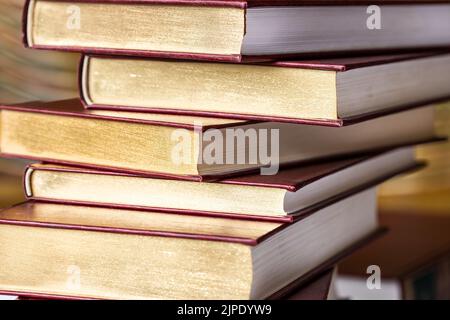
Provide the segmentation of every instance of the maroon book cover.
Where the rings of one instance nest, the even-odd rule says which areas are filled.
[[[122,57],[112,56],[86,55],[80,59],[78,75],[78,83],[81,100],[84,106],[89,109],[146,112],[187,115],[222,118],[253,121],[270,121],[329,126],[335,126],[339,127],[358,123],[372,119],[424,106],[424,105],[446,101],[450,98],[450,96],[440,97],[432,100],[410,103],[398,106],[398,107],[364,113],[348,117],[342,117],[338,119],[312,119],[292,118],[251,114],[243,114],[219,112],[215,112],[204,110],[182,110],[167,108],[132,106],[125,106],[109,104],[94,104],[88,103],[86,98],[89,94],[85,91],[83,83],[86,76],[85,73],[87,62],[90,57],[94,57],[98,59],[119,59]],[[326,58],[293,60],[282,60],[270,62],[259,62],[258,65],[273,66],[287,68],[294,68],[343,72],[356,69],[410,60],[432,57],[450,53],[448,50],[433,50],[427,51],[392,54],[368,55]],[[141,59],[137,57],[128,57],[128,59]]]
[[[85,205],[112,208],[135,210],[148,210],[167,213],[230,218],[235,219],[243,219],[263,221],[286,222],[292,222],[309,215],[318,210],[359,192],[375,186],[397,175],[417,170],[426,165],[422,162],[417,162],[412,165],[382,176],[331,196],[330,197],[296,212],[275,217],[260,215],[256,212],[252,214],[227,213],[221,212],[192,210],[172,208],[151,207],[143,206],[123,205],[115,203],[89,202],[74,200],[55,199],[39,197],[31,195],[27,195],[28,199],[38,201],[76,205]],[[286,168],[279,171],[277,175],[268,175],[252,174],[227,178],[214,183],[265,187],[272,188],[284,189],[290,192],[295,192],[322,178],[355,165],[364,161],[369,160],[372,156],[363,156],[339,160],[318,162],[314,164],[297,167]],[[33,170],[55,171],[87,174],[136,177],[147,178],[140,175],[93,169],[78,167],[69,167],[53,166],[33,168]],[[26,185],[30,185],[30,181],[25,180],[30,179],[30,175],[24,175],[24,189],[27,189]],[[161,178],[157,176],[148,176],[148,178]]]
[[[236,8],[245,10],[253,7],[296,6],[322,6],[367,5],[418,4],[430,4],[449,3],[444,0],[377,0],[373,1],[365,0],[248,0],[244,1],[238,0],[74,0],[70,2],[102,3],[107,4],[153,5],[158,4],[206,7],[223,7]],[[27,0],[24,7],[23,18],[23,42],[26,47],[37,49],[80,52],[98,54],[126,55],[163,58],[178,59],[186,59],[216,61],[229,62],[253,62],[275,60],[282,58],[298,56],[300,54],[283,54],[255,56],[238,54],[229,55],[163,51],[135,50],[104,48],[82,47],[58,45],[33,45],[29,44],[28,39],[29,26],[28,25],[28,16],[31,0]],[[370,50],[373,52],[384,52],[387,50]],[[394,52],[403,49],[391,49],[390,51]]]
[[[36,113],[93,119],[99,119],[109,121],[114,121],[154,125],[166,126],[191,130],[197,129],[204,130],[211,128],[216,128],[255,123],[255,122],[237,122],[232,121],[215,125],[206,125],[198,128],[191,124],[186,122],[164,121],[134,118],[128,118],[125,116],[114,116],[100,115],[84,108],[78,99],[73,99],[69,100],[59,101],[48,103],[36,102],[14,105],[0,105],[0,110],[7,110],[31,113]],[[14,158],[23,158],[45,162],[89,168],[146,176],[179,179],[195,181],[214,181],[231,177],[240,176],[259,172],[259,169],[250,169],[244,172],[233,172],[215,175],[209,175],[205,176],[197,175],[182,175],[160,172],[154,172],[114,167],[92,163],[82,163],[71,160],[63,160],[52,158],[37,157],[28,155],[6,153],[2,150],[1,155],[5,157]],[[380,148],[367,152],[363,152],[366,154],[387,151],[395,148],[414,144],[431,142],[441,140],[441,137],[436,139],[424,141],[415,141],[410,143]],[[303,165],[312,161],[298,161],[294,162],[281,164],[281,168]],[[329,161],[345,158],[344,156],[333,156],[325,159]]]
[[[70,117],[74,117],[95,119],[133,123],[154,125],[181,128],[191,130],[197,129],[206,130],[213,128],[218,129],[218,128],[231,127],[237,125],[242,125],[254,123],[256,121],[235,121],[231,119],[226,123],[210,125],[204,124],[199,128],[186,121],[168,121],[154,120],[143,117],[129,117],[127,114],[115,113],[114,116],[102,115],[85,109],[78,98],[48,102],[34,101],[12,105],[0,105],[0,109],[18,111],[56,115],[61,115]]]
[[[265,241],[286,228],[300,222],[307,217],[300,218],[293,222],[277,222],[257,221],[258,224],[271,226],[270,230],[260,234],[243,237],[234,235],[229,235],[226,230],[216,231],[215,233],[203,231],[199,232],[172,231],[161,229],[149,229],[140,225],[129,224],[126,228],[116,224],[112,221],[96,222],[96,220],[86,222],[83,220],[72,220],[75,222],[68,222],[59,218],[41,217],[35,213],[47,205],[64,209],[76,207],[70,204],[46,204],[35,201],[27,201],[3,210],[0,215],[0,225],[10,225],[31,227],[86,231],[145,236],[163,237],[224,242],[231,243],[238,243],[250,246],[255,246]],[[110,209],[119,212],[128,213],[128,210],[116,209]],[[89,206],[76,206],[78,211]],[[316,209],[311,215],[320,210]],[[239,224],[242,220],[235,222]]]
[[[53,228],[71,230],[78,230],[98,232],[115,233],[133,235],[179,238],[239,243],[250,246],[254,246],[264,241],[285,228],[292,225],[288,223],[282,224],[271,231],[257,238],[243,238],[204,234],[180,233],[154,230],[134,229],[127,229],[117,228],[112,225],[101,227],[93,225],[84,225],[61,223],[48,221],[39,221],[39,219],[29,219],[26,217],[32,217],[34,202],[27,202],[12,208],[4,211],[6,214],[0,218],[0,224],[42,228]],[[344,249],[336,253],[331,257],[313,269],[270,296],[268,299],[280,299],[291,295],[297,291],[300,287],[329,269],[346,257],[368,243],[384,234],[387,230],[384,228],[378,228],[358,240]],[[73,297],[34,293],[4,291],[0,291],[0,294],[24,296],[34,298],[79,299],[83,297]],[[20,210],[24,216],[19,220],[13,215],[16,218],[9,218],[7,215],[7,210]],[[295,223],[302,223],[300,220]]]
[[[251,121],[244,122],[231,120],[225,124],[222,122],[212,125],[203,125],[200,127],[188,122],[178,121],[164,121],[133,117],[119,116],[109,116],[101,115],[85,109],[79,99],[69,99],[65,100],[52,102],[42,102],[36,101],[12,105],[0,105],[0,110],[7,110],[46,114],[51,115],[59,115],[69,117],[73,117],[133,123],[180,128],[194,131],[199,130],[204,131],[213,128],[217,129],[230,126],[255,123]],[[103,170],[110,170],[118,172],[122,172],[131,173],[139,175],[149,175],[164,178],[172,178],[196,181],[202,181],[205,177],[198,175],[177,175],[168,173],[143,171],[104,166],[100,166],[93,164],[79,163],[75,161],[67,161],[48,158],[43,158],[30,156],[26,156],[19,154],[11,154],[1,151],[0,153],[3,157],[12,158],[24,158],[32,160],[72,165]],[[229,176],[237,175],[235,173],[231,173],[217,176],[212,175],[207,177],[208,180],[215,180]]]
[[[268,297],[267,300],[317,300],[326,299],[330,289],[332,274],[332,267],[337,263],[368,245],[377,239],[384,236],[388,230],[384,228],[381,228],[370,234],[351,246],[338,253],[330,259],[306,274],[298,278],[277,292]],[[96,300],[91,298],[73,296],[55,295],[43,293],[22,292],[14,291],[0,291],[0,294],[15,296],[20,296],[19,300]]]
[[[334,268],[330,268],[316,277],[308,281],[297,288],[291,288],[293,290],[283,296],[281,296],[277,299],[290,300],[327,300],[332,284]],[[11,295],[19,295],[18,300],[94,300],[92,299],[85,299],[78,297],[74,297],[58,295],[49,295],[30,293],[7,292]]]

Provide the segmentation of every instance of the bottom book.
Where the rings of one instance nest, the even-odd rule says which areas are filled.
[[[335,285],[337,267],[334,267],[327,270],[310,280],[291,292],[291,293],[282,298],[284,300],[335,300],[336,298],[334,289]],[[46,298],[37,294],[28,293],[21,296],[0,295],[0,300],[59,300],[55,297],[50,297]]]
[[[145,299],[276,299],[289,296],[304,283],[334,265],[342,258],[380,233],[377,220],[375,189],[371,188],[301,218],[292,223],[280,223],[219,218],[69,205],[29,202],[7,209],[0,213],[0,254],[2,258],[2,267],[0,271],[0,290],[2,294],[21,295],[25,294],[49,298]]]

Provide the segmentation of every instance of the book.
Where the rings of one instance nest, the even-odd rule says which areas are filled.
[[[359,121],[379,115],[450,98],[450,88],[446,85],[450,80],[450,53],[444,51],[438,52],[391,54],[338,58],[325,58],[313,60],[286,60],[269,63],[249,64],[162,60],[97,56],[85,56],[80,65],[80,95],[86,107],[116,110],[185,114],[255,120],[326,124],[338,126]]]
[[[337,261],[379,233],[376,210],[376,191],[371,188],[316,212],[294,223],[282,223],[215,218],[102,208],[30,202],[0,212],[0,237],[2,261],[0,276],[0,293],[20,295],[26,292],[49,295],[107,299],[140,299],[144,298],[177,299],[250,299],[275,298],[334,265]]]
[[[90,205],[170,212],[255,219],[264,219],[274,221],[291,221],[319,208],[329,205],[363,189],[380,183],[398,174],[420,167],[415,160],[413,147],[406,147],[378,154],[324,162],[283,169],[276,175],[264,175],[256,174],[229,178],[215,182],[205,183],[142,176],[89,169],[48,164],[34,164],[28,167],[25,173],[25,193],[29,199],[58,203]],[[126,186],[127,192],[117,192]]]
[[[314,277],[310,280],[304,281],[305,283],[300,285],[294,281],[294,287],[287,286],[288,290],[280,295],[272,297],[272,300],[296,300],[335,300],[334,291],[334,286],[336,279],[336,267],[333,267]],[[24,293],[20,296],[4,295],[0,295],[0,300],[87,300],[80,297],[75,297],[37,294],[28,292],[29,293]]]
[[[84,109],[78,99],[48,103],[33,102],[28,104],[1,106],[1,136],[0,151],[3,156],[25,158],[56,163],[92,167],[132,173],[158,175],[162,177],[177,177],[188,180],[211,180],[244,173],[257,172],[267,175],[276,173],[280,166],[303,163],[309,161],[358,154],[424,142],[434,138],[433,117],[433,107],[417,108],[340,128],[271,122],[256,123],[227,119],[132,113]]]
[[[450,12],[450,5],[441,1],[404,1],[390,0],[373,2],[367,1],[277,1],[255,0],[239,1],[205,0],[196,1],[180,0],[116,1],[112,0],[86,1],[66,1],[31,0],[26,3],[24,15],[24,41],[27,46],[38,49],[48,49],[102,53],[140,55],[187,59],[211,59],[225,61],[260,60],[283,56],[321,53],[414,48],[441,47],[450,45],[450,23],[448,19]]]
[[[380,197],[379,202],[379,211],[380,225],[387,227],[389,231],[383,239],[379,239],[345,259],[339,266],[340,273],[350,276],[363,277],[367,278],[366,269],[369,265],[379,265],[383,281],[395,281],[403,299],[448,299],[450,290],[448,279],[448,255],[450,248],[450,218],[449,211],[450,206],[448,202],[450,191],[446,193],[417,194],[419,195]]]

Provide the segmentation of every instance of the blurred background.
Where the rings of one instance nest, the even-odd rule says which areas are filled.
[[[0,33],[1,37],[0,46],[1,55],[0,56],[0,95],[2,103],[14,103],[19,101],[58,99],[62,98],[73,97],[77,94],[76,71],[77,67],[78,55],[74,54],[66,54],[55,52],[33,51],[25,49],[22,44],[22,8],[25,0],[0,0]]]
[[[337,297],[355,299],[450,299],[450,142],[434,144],[417,147],[417,157],[428,161],[428,167],[418,172],[394,179],[382,185],[379,192],[379,208],[381,224],[390,227],[388,235],[359,251],[338,266],[338,275],[335,281],[335,289]],[[34,100],[53,100],[76,97],[78,95],[76,74],[79,55],[75,54],[30,50],[23,48],[21,24],[23,0],[0,0],[0,104],[11,104]],[[0,207],[6,207],[23,200],[21,176],[27,161],[0,159]],[[444,103],[436,107],[436,132],[444,136],[450,135],[450,103]],[[380,290],[368,290],[366,284],[368,265],[379,265],[382,278],[382,286]]]
[[[445,142],[423,145],[416,148],[416,157],[428,163],[427,167],[414,173],[393,179],[381,185],[379,189],[379,218],[382,225],[387,226],[390,230],[387,235],[359,251],[340,264],[337,285],[341,290],[341,294],[355,298],[450,299],[450,142]],[[443,103],[436,106],[435,132],[440,136],[450,136],[450,103]],[[366,283],[367,276],[366,269],[370,265],[379,265],[385,290],[367,290]]]

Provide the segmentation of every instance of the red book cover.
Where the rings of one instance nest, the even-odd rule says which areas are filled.
[[[332,280],[333,280],[334,269],[332,268],[323,272],[323,273],[299,286],[296,286],[280,296],[273,296],[272,300],[327,300],[330,291],[333,284]],[[48,295],[32,293],[6,292],[10,295],[19,295],[18,300],[91,300],[86,298],[56,295]]]
[[[65,167],[48,165],[44,167],[37,167],[29,166],[24,177],[24,187],[28,199],[32,200],[55,203],[83,205],[144,211],[148,210],[167,213],[217,217],[239,219],[281,222],[291,222],[305,217],[320,209],[330,205],[359,192],[375,186],[397,175],[417,170],[425,166],[424,162],[417,162],[411,165],[377,177],[354,187],[343,190],[309,206],[289,214],[284,214],[280,211],[280,216],[266,216],[254,211],[254,214],[246,214],[225,212],[205,211],[177,208],[152,207],[99,202],[46,198],[33,195],[30,179],[35,170],[114,176],[121,177],[140,177],[145,180],[147,178],[139,175],[78,167]],[[220,184],[240,185],[282,189],[291,192],[296,192],[321,179],[338,172],[356,165],[372,158],[372,156],[362,156],[342,160],[326,161],[304,166],[287,168],[280,170],[277,175],[268,175],[252,174],[227,178],[214,182]],[[148,178],[161,178],[157,176],[148,176]],[[375,153],[373,157],[380,155]]]
[[[125,111],[148,112],[172,114],[185,114],[197,116],[225,118],[232,119],[252,121],[270,121],[329,126],[345,126],[419,107],[429,104],[442,102],[450,99],[450,96],[446,96],[428,100],[400,105],[394,108],[383,109],[359,114],[347,117],[341,117],[337,120],[331,119],[313,119],[291,118],[276,116],[269,116],[253,114],[245,114],[218,112],[203,110],[181,110],[169,108],[112,105],[89,103],[87,98],[88,94],[85,88],[86,68],[89,57],[112,59],[116,58],[119,59],[122,57],[90,55],[86,55],[80,59],[78,75],[78,83],[81,100],[85,108],[92,109]],[[282,60],[270,62],[260,62],[256,64],[267,66],[273,66],[283,68],[292,68],[344,72],[360,68],[382,65],[398,62],[433,57],[448,54],[449,50],[434,50],[430,51],[413,52],[392,54],[350,56],[342,57],[293,60]],[[140,59],[136,57],[128,57],[128,59]]]
[[[76,0],[70,2],[98,3],[106,4],[153,5],[166,5],[185,6],[208,7],[220,7],[241,9],[245,11],[250,8],[261,7],[294,6],[346,6],[357,5],[361,6],[378,5],[428,4],[433,4],[448,3],[444,0],[434,0],[430,1],[420,0],[378,0],[374,1],[362,0],[351,0],[347,1],[343,0],[249,0],[245,1],[237,0]],[[215,54],[165,51],[139,50],[131,50],[116,48],[106,48],[87,46],[51,45],[45,45],[31,44],[28,38],[30,27],[28,22],[31,0],[27,0],[24,8],[23,21],[23,41],[25,46],[37,49],[81,52],[99,54],[127,55],[177,59],[187,59],[232,62],[251,62],[275,60],[285,57],[294,57],[302,53],[253,55],[233,54]],[[380,49],[361,50],[364,52],[383,52],[387,50],[393,51],[404,50],[401,48],[386,48]],[[446,45],[440,45],[436,47],[443,47]],[[416,47],[416,49],[421,49],[424,47]],[[315,55],[322,53],[316,52]]]
[[[254,122],[240,122],[233,120],[222,122],[212,125],[210,124],[215,122],[215,118],[200,128],[195,127],[192,123],[184,121],[162,121],[149,118],[128,117],[117,114],[113,116],[95,113],[90,110],[86,110],[76,98],[71,100],[59,101],[49,103],[33,102],[16,105],[6,105],[0,106],[0,109],[6,110],[52,115],[90,119],[97,119],[118,122],[133,123],[182,128],[189,130],[206,130],[210,128],[215,128],[232,127],[238,125],[256,123]],[[70,159],[63,160],[53,157],[34,156],[25,154],[11,153],[6,152],[3,147],[1,154],[5,157],[12,157],[23,158],[45,162],[70,165],[75,166],[137,175],[198,181],[206,180],[213,181],[230,177],[256,173],[260,170],[251,168],[245,171],[206,175],[186,175],[140,170],[133,168],[127,168],[105,165],[100,165],[85,161],[83,162]],[[413,141],[365,151],[364,153],[367,154],[391,150],[395,148],[415,144],[436,141],[442,139],[437,138],[421,141]],[[303,165],[308,162],[299,160],[287,163],[281,163],[280,166],[284,168]],[[342,159],[345,155],[322,157],[321,161]]]
[[[71,222],[63,222],[49,217],[33,215],[34,210],[34,206],[39,205],[34,202],[26,202],[26,203],[5,210],[0,218],[0,224],[5,225],[23,226],[30,228],[47,228],[64,230],[77,230],[93,232],[98,232],[131,235],[178,238],[185,238],[197,240],[204,240],[237,243],[250,246],[256,246],[257,244],[269,239],[275,234],[292,225],[288,223],[282,224],[276,227],[271,231],[255,238],[244,238],[232,236],[222,236],[218,234],[213,235],[205,233],[185,233],[151,230],[142,227],[136,228],[118,228],[113,224],[104,222],[104,226],[96,226],[95,223],[89,225],[85,224],[77,224],[76,218]],[[386,233],[386,229],[381,227],[362,236],[354,242],[335,253],[317,266],[271,295],[268,299],[280,299],[292,296],[304,285],[310,283],[311,280],[321,276],[341,260],[372,241],[377,238]],[[0,294],[24,296],[34,298],[53,299],[81,299],[84,297],[78,297],[55,295],[43,293],[35,293],[4,291],[0,291]],[[20,212],[20,216],[13,212]],[[299,221],[295,223],[301,223],[301,219]]]
[[[231,120],[225,123],[221,121],[217,122],[213,120],[214,125],[204,124],[199,127],[188,121],[165,121],[149,119],[145,117],[130,117],[125,115],[108,116],[95,113],[85,109],[79,99],[68,99],[68,100],[49,102],[42,102],[36,101],[14,105],[0,105],[0,110],[10,110],[52,115],[62,115],[62,116],[103,120],[129,123],[153,125],[191,130],[199,130],[203,131],[213,128],[218,129],[235,125],[250,124],[255,122],[250,121],[242,122]],[[9,158],[22,158],[53,163],[65,164],[102,170],[112,170],[116,172],[123,172],[141,175],[149,175],[164,178],[172,178],[196,181],[202,181],[203,177],[199,175],[176,175],[168,173],[143,171],[130,169],[123,169],[115,167],[101,166],[73,161],[67,161],[50,158],[45,158],[6,153],[2,149],[1,156]],[[235,174],[226,174],[217,176],[209,176],[208,179],[214,180]]]

